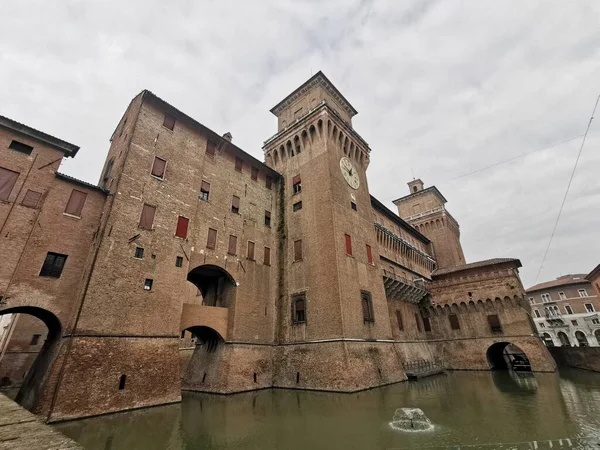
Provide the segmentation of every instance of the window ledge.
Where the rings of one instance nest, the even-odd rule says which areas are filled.
[[[146,231],[153,231],[156,229],[154,228],[149,228],[151,229],[145,228],[138,226],[138,229]]]
[[[302,262],[303,260],[304,259],[300,259],[292,261],[292,264]]]
[[[63,211],[63,215],[70,218],[78,220],[82,219],[81,218],[81,216],[76,216],[71,214],[65,213]]]
[[[155,175],[152,175],[151,173],[151,177],[159,181],[163,182],[165,181],[164,176],[162,178]]]

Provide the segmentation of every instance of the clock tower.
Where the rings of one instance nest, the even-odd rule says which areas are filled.
[[[306,347],[306,352],[287,352],[289,345],[282,345],[281,370],[295,370],[300,384],[307,376],[305,388],[326,386],[354,390],[401,380],[402,374],[391,344],[382,342],[391,339],[392,334],[382,276],[376,253],[377,243],[366,173],[369,162],[370,147],[352,127],[352,118],[357,112],[322,72],[318,72],[270,110],[278,119],[278,132],[264,143],[266,164],[283,174],[282,211],[280,262],[281,272],[277,343]],[[348,365],[329,373],[327,364]],[[280,377],[284,385],[290,374]]]

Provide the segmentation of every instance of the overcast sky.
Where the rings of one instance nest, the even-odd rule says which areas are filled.
[[[218,133],[231,132],[235,143],[262,161],[262,142],[276,131],[276,119],[267,111],[319,69],[323,71],[360,113],[354,119],[354,128],[371,145],[371,164],[368,171],[370,192],[393,209],[392,200],[408,193],[406,182],[416,176],[429,185],[436,185],[449,201],[447,207],[459,222],[467,261],[499,257],[518,257],[523,263],[521,274],[526,287],[534,284],[581,142],[582,137],[600,89],[600,1],[548,1],[418,0],[236,1],[45,1],[1,0],[0,7],[0,113],[80,146],[79,154],[60,168],[67,174],[96,183],[109,146],[109,138],[130,100],[145,87]],[[558,229],[540,276],[540,282],[568,273],[587,273],[600,262],[600,109],[589,133]],[[469,172],[549,146],[546,150],[464,177]]]

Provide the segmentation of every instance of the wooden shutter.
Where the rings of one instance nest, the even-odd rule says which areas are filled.
[[[177,223],[176,231],[175,236],[183,238],[187,238],[189,219],[179,215]]]
[[[242,170],[243,165],[243,161],[241,158],[237,157],[236,156],[235,165],[235,170],[239,171],[240,173]]]
[[[254,256],[255,250],[255,243],[251,241],[248,241],[247,252],[247,259],[252,260],[256,259],[255,258],[255,254]]]
[[[170,130],[173,130],[176,120],[176,118],[168,114],[165,114],[163,124],[164,127]]]
[[[236,255],[237,253],[237,237],[233,235],[230,235],[229,238],[228,253],[232,255]]]
[[[67,214],[79,217],[81,216],[81,213],[84,206],[87,195],[88,194],[77,190],[73,190],[67,204],[66,208],[64,212]]]
[[[208,233],[207,245],[205,246],[210,249],[214,249],[216,248],[217,230],[215,229],[209,228]]]
[[[302,248],[302,240],[298,240],[294,242],[294,261],[298,261],[303,259]]]
[[[301,182],[301,178],[300,175],[298,175],[293,177],[293,183],[294,185],[299,183]]]
[[[272,177],[270,176],[266,176],[266,183],[265,185],[267,189],[272,189]]]
[[[270,254],[270,248],[268,247],[264,247],[264,264],[269,266],[271,265]]]
[[[236,196],[233,196],[232,199],[232,207],[235,208],[239,209],[240,205],[240,198]]]
[[[419,315],[415,313],[415,315],[414,313],[417,329],[417,331],[419,332],[423,331],[421,329],[421,323],[419,319]]]
[[[41,199],[42,195],[42,193],[31,190],[27,190],[27,191],[23,199],[22,204],[23,205],[28,207],[37,208]]]
[[[140,228],[151,230],[153,226],[153,222],[156,208],[144,203],[141,215],[139,225]]]
[[[424,331],[428,332],[431,331],[431,327],[430,318],[428,317],[422,317],[424,327]]]
[[[258,177],[258,172],[259,172],[258,168],[257,168],[253,166],[251,169],[251,179],[255,181],[257,181]]]
[[[351,238],[349,235],[345,234],[345,240],[346,254],[348,255],[352,255],[352,247]]]
[[[214,156],[216,153],[216,145],[214,142],[208,141],[207,142],[206,153],[211,156]]]
[[[366,246],[366,250],[367,254],[368,263],[371,264],[373,263],[372,251],[371,246],[367,244]]]
[[[459,330],[460,328],[458,317],[456,314],[450,314],[449,317],[449,319],[452,331],[453,330]]]
[[[210,184],[208,182],[204,181],[202,181],[201,188],[201,190],[206,192],[210,192]]]
[[[0,200],[4,201],[8,201],[11,192],[20,174],[16,172],[6,169],[0,167]]]
[[[158,157],[155,157],[152,169],[151,174],[159,178],[163,178],[164,176],[166,164],[166,160],[162,159]]]
[[[402,314],[401,311],[397,310],[396,313],[399,330],[402,331],[404,330]]]

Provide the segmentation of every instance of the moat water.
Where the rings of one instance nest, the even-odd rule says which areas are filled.
[[[57,424],[55,428],[92,450],[169,449],[389,449],[412,448],[512,448],[516,449],[573,448],[600,448],[600,374],[572,369],[553,374],[529,374],[524,376],[506,372],[453,372],[413,382],[406,382],[354,394],[340,394],[287,390],[266,390],[227,396],[183,392],[182,403]],[[393,419],[398,408],[420,408],[433,426],[424,431],[405,430],[394,426]],[[501,446],[500,443],[514,443],[510,446]]]

